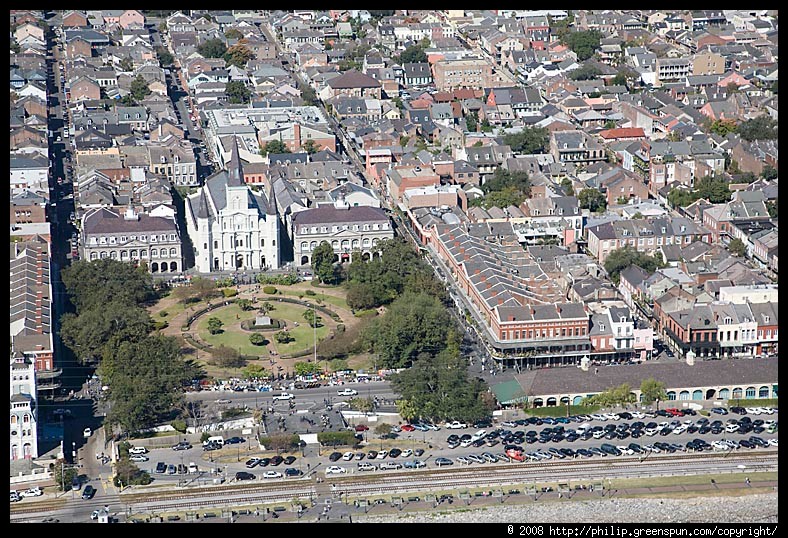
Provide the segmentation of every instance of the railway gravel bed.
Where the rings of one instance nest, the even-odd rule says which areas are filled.
[[[362,515],[354,516],[354,522],[385,523],[503,523],[563,523],[567,522],[592,523],[778,523],[778,494],[773,493],[718,497],[703,496],[691,499],[649,498],[616,498],[600,500],[538,502],[520,506],[512,505],[490,506],[475,509],[462,507],[450,512],[443,510],[432,512],[404,513],[381,516]]]

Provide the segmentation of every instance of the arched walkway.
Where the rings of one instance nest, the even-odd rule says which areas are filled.
[[[546,405],[549,407],[553,407],[557,405],[556,402],[556,398],[552,397],[551,397],[547,399],[547,401]]]
[[[719,390],[719,399],[721,399],[726,400],[730,398],[730,390],[726,388],[724,388]]]
[[[309,265],[309,257],[307,256],[302,256],[301,259],[301,265]]]
[[[768,398],[769,396],[769,387],[767,386],[761,386],[759,390],[759,394],[758,397],[761,398]]]
[[[543,406],[544,404],[542,398],[535,398],[533,402],[534,408],[539,408]]]
[[[708,389],[706,392],[706,398],[707,400],[711,400],[715,398],[716,392],[716,390],[714,389]]]

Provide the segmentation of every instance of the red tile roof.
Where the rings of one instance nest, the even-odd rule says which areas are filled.
[[[645,138],[645,134],[643,128],[615,128],[598,132],[600,136],[605,139],[628,138]]]

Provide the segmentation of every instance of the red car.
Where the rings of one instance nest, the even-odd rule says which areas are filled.
[[[518,450],[512,449],[508,449],[505,454],[513,460],[520,462],[524,461],[524,456],[522,452]]]
[[[360,424],[355,426],[355,431],[360,432],[368,431],[369,429],[369,427],[363,424]]]
[[[410,432],[415,431],[415,427],[409,424],[406,424],[400,427],[402,431]]]

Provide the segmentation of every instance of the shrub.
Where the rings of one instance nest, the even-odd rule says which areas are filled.
[[[277,289],[273,286],[264,286],[262,291],[266,294],[273,295],[277,293]]]
[[[155,321],[154,324],[154,330],[161,330],[169,326],[167,321]]]
[[[200,441],[201,442],[203,443],[207,441],[211,435],[207,432],[204,432],[201,434]]]
[[[223,296],[228,298],[233,297],[237,295],[237,290],[235,289],[229,288],[226,288],[222,289]]]
[[[308,296],[315,296],[316,294],[316,292],[312,290],[305,290],[305,294]]]
[[[344,333],[346,328],[345,325],[340,323],[341,324],[338,324],[336,328],[336,332],[339,334]]]
[[[171,422],[171,426],[177,431],[181,433],[185,433],[187,428],[187,426],[186,422],[182,419],[176,419]]]
[[[167,311],[161,311],[159,314],[159,316],[163,318],[166,317],[167,317],[168,314]]]
[[[300,436],[296,434],[283,434],[273,434],[269,436],[261,436],[259,440],[260,444],[264,446],[268,450],[288,450],[299,446],[300,440]]]
[[[249,335],[249,339],[252,344],[257,346],[261,346],[267,343],[267,341],[263,335],[258,333],[257,333]]]
[[[216,282],[216,286],[220,288],[233,286],[233,279],[229,277],[226,278],[217,280]]]
[[[257,283],[271,285],[269,284],[289,286],[298,283],[301,279],[294,273],[290,273],[282,275],[267,275],[260,272],[256,277]]]
[[[351,431],[341,431],[337,432],[321,432],[316,435],[319,443],[324,446],[354,445],[356,442],[355,433]]]

